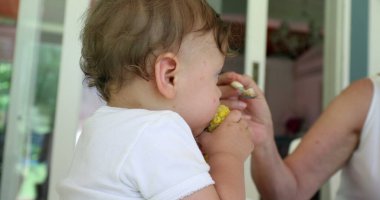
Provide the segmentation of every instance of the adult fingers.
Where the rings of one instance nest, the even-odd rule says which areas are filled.
[[[221,99],[221,104],[228,106],[230,109],[231,110],[238,110],[242,111],[247,107],[247,103],[243,101],[241,101],[238,99]]]
[[[263,92],[258,86],[256,83],[250,76],[246,75],[238,75],[234,76],[236,79],[238,81],[242,84],[243,84],[245,88],[253,88],[254,92],[258,94],[259,97],[263,97],[264,96]]]
[[[243,76],[235,72],[224,72],[226,73],[222,73],[219,77],[218,81],[218,85],[229,85],[231,82],[239,79],[239,76]]]
[[[239,73],[233,72],[227,72],[220,75],[218,80],[218,84],[220,87],[222,91],[222,96],[222,98],[225,97],[227,98],[234,90],[229,90],[227,86],[231,83],[231,82],[236,81],[240,82],[246,89],[249,88],[253,88],[254,92],[258,94],[259,98],[263,98],[264,96],[263,92],[257,85],[253,80],[252,78],[247,75],[237,74]],[[239,93],[239,91],[235,89],[235,91],[238,95]],[[225,95],[223,95],[223,94],[227,94]],[[223,89],[222,87],[223,85]]]
[[[236,98],[238,97],[240,93],[239,90],[236,89],[230,86],[230,84],[226,84],[228,85],[219,85],[219,89],[220,89],[222,94],[221,99],[231,98],[232,97],[236,97]]]

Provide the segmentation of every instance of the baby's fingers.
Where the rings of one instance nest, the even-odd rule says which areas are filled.
[[[236,110],[232,110],[227,117],[226,116],[225,122],[238,122],[240,121],[242,117],[242,113],[240,111]]]
[[[212,136],[210,132],[205,131],[196,138],[198,144],[199,143],[200,145],[201,150],[203,148],[201,147],[207,146],[209,143],[210,142],[212,141]]]

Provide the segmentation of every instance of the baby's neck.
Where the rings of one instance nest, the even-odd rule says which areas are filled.
[[[166,109],[170,109],[170,101],[162,97],[158,92],[153,82],[144,80],[136,80],[126,86],[123,86],[117,93],[113,93],[110,99],[107,104],[110,106],[115,107],[134,109],[162,110]]]

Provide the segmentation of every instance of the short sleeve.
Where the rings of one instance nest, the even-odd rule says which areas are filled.
[[[209,173],[209,166],[205,161],[195,141],[189,128],[182,118],[177,115],[169,114],[161,117],[157,120],[146,125],[126,159],[123,168],[121,178],[136,187],[145,199],[162,200],[179,199],[214,183]]]

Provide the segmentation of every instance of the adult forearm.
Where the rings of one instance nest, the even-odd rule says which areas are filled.
[[[294,176],[288,167],[284,163],[279,154],[273,141],[264,146],[256,148],[252,154],[251,169],[252,176],[259,192],[263,199],[296,199],[297,193],[297,182]]]

